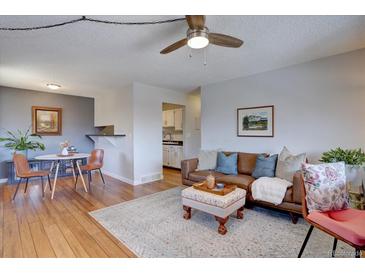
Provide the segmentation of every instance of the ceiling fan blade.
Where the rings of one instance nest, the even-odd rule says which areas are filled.
[[[197,29],[201,30],[204,29],[205,25],[205,16],[203,15],[186,15],[186,19],[188,23],[190,29],[195,30],[193,29]]]
[[[184,38],[180,40],[171,45],[170,45],[162,50],[160,53],[161,54],[166,54],[178,49],[186,45],[187,43],[187,38]]]
[[[230,36],[222,34],[216,33],[209,33],[209,42],[216,45],[220,46],[236,48],[240,47],[243,43],[243,41],[237,38]]]

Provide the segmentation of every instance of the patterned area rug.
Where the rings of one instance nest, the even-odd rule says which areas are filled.
[[[183,187],[179,187],[161,192],[89,213],[107,230],[123,243],[139,257],[296,257],[308,230],[309,226],[301,217],[297,224],[292,224],[288,215],[274,211],[257,207],[252,210],[248,209],[244,210],[245,215],[243,220],[239,220],[232,216],[227,223],[228,233],[223,236],[217,233],[217,223],[213,216],[196,210],[192,210],[192,217],[189,221],[182,218],[183,213],[180,194]],[[333,238],[316,229],[315,228],[304,252],[303,257],[330,257],[332,248]],[[354,257],[354,251],[351,247],[339,241],[337,248],[336,257]]]

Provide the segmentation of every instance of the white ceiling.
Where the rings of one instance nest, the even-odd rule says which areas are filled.
[[[135,81],[183,91],[190,91],[198,86],[262,72],[358,49],[365,47],[365,16],[207,16],[206,22],[210,31],[233,35],[245,41],[243,47],[237,49],[209,46],[207,50],[207,66],[203,65],[203,50],[194,51],[192,59],[188,57],[189,49],[185,47],[166,55],[160,55],[159,50],[184,37],[187,27],[184,21],[161,25],[135,26],[120,26],[97,24],[86,22],[45,30],[22,32],[10,32],[0,31],[0,85],[46,91],[45,83],[54,82],[62,85],[62,93],[75,94],[88,96],[100,92],[117,91]],[[76,18],[79,16],[0,16],[0,26],[15,27],[34,26],[60,22]],[[101,19],[124,21],[138,21],[168,19],[181,16],[92,16]]]

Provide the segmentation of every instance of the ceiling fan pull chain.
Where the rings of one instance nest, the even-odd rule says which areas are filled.
[[[189,46],[189,51],[188,56],[190,60],[192,57],[192,50]]]

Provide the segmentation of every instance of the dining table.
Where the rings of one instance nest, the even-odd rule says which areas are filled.
[[[41,155],[34,157],[36,160],[43,161],[52,161],[50,171],[51,175],[55,167],[55,169],[52,188],[51,198],[53,200],[56,187],[59,169],[60,166],[62,162],[69,161],[71,162],[71,167],[73,175],[74,181],[76,184],[76,180],[75,167],[77,167],[78,174],[80,174],[80,176],[85,192],[88,192],[82,173],[78,159],[79,160],[80,160],[91,157],[90,156],[90,154],[86,153],[74,153],[67,155],[53,154]]]

